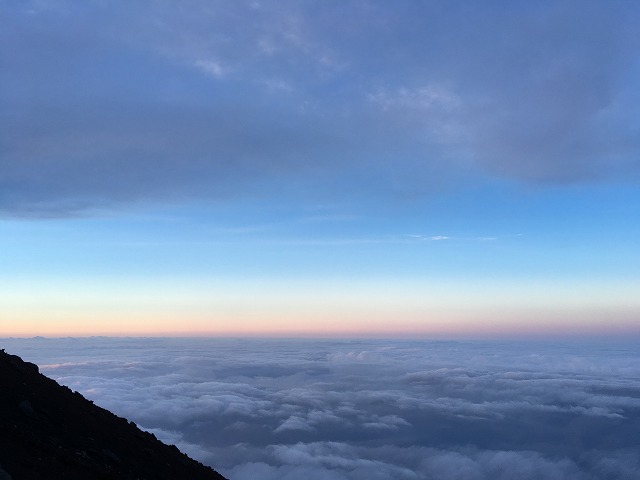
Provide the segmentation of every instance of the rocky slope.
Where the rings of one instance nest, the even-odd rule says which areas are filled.
[[[69,480],[113,479],[178,480],[225,480],[220,474],[183,454],[174,446],[165,445],[152,434],[142,431],[134,424],[95,405],[78,393],[58,384],[38,372],[38,367],[2,350],[0,354],[0,480],[64,479]]]

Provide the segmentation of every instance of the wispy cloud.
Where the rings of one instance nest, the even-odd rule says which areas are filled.
[[[638,39],[632,32],[640,11],[628,1],[577,5],[568,1],[531,8],[530,2],[509,2],[508,6],[424,3],[400,6],[381,2],[324,3],[316,9],[295,1],[267,5],[250,2],[214,3],[194,0],[187,9],[172,2],[140,2],[120,9],[109,3],[78,5],[59,1],[44,8],[37,2],[20,3],[4,9],[0,48],[4,63],[0,98],[3,153],[0,206],[5,215],[53,216],[153,201],[183,201],[188,198],[235,199],[261,193],[300,202],[335,201],[424,193],[463,181],[476,172],[533,183],[569,183],[617,178],[638,179],[638,144],[633,127],[637,112],[635,96]]]
[[[199,60],[195,62],[195,66],[200,69],[216,78],[222,78],[228,73],[228,69],[219,62],[212,60]]]

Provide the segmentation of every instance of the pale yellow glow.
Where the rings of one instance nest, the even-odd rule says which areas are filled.
[[[183,281],[156,279],[127,280],[103,279],[83,282],[42,279],[37,281],[0,283],[1,336],[131,335],[334,336],[435,336],[588,333],[637,331],[640,324],[640,300],[636,297],[637,285],[622,285],[605,292],[596,285],[573,285],[495,284],[412,282],[302,282],[297,284],[261,280],[222,282],[208,279]]]

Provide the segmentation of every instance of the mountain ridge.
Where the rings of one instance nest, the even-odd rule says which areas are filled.
[[[190,458],[173,445],[165,445],[151,433],[139,429],[134,423],[116,415],[86,399],[79,392],[75,392],[40,373],[37,365],[24,361],[18,356],[6,353],[3,348],[0,352],[0,480],[35,480],[46,479],[85,480],[173,480],[185,478],[192,480],[228,480],[216,471]]]

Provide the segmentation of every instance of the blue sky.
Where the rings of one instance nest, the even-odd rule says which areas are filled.
[[[0,42],[0,306],[5,334],[365,334],[629,333],[638,331],[640,253],[639,126],[639,9],[635,2],[259,2],[191,2],[2,2]]]

